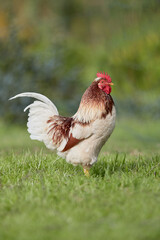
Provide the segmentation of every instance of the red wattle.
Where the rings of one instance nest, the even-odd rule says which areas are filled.
[[[110,85],[103,85],[99,83],[98,86],[101,90],[103,90],[106,94],[110,94],[112,89]]]
[[[112,89],[111,90],[111,86],[109,85],[108,85],[104,87],[103,90],[106,94],[110,94]]]

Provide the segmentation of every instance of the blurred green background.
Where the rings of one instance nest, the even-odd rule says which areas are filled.
[[[29,0],[25,1],[15,0],[0,0],[0,104],[0,119],[7,121],[24,122],[25,117],[21,109],[30,103],[30,99],[22,99],[11,102],[8,102],[8,98],[18,93],[26,91],[33,91],[41,93],[50,98],[57,106],[61,114],[71,115],[76,111],[81,97],[84,91],[90,84],[96,76],[97,71],[107,71],[111,76],[115,85],[113,88],[112,95],[116,103],[119,118],[126,117],[137,117],[143,119],[158,119],[160,116],[160,83],[160,0],[105,0],[94,0],[90,1],[78,0],[61,0],[57,1],[49,0],[44,1],[40,0]]]
[[[31,240],[70,239],[95,239],[124,240],[156,240],[160,239],[160,142],[160,13],[160,0],[95,0],[89,1],[75,0],[0,0],[0,239],[11,240]],[[26,130],[26,122],[27,114],[23,114],[23,109],[34,99],[24,98],[8,101],[8,99],[16,94],[27,91],[34,91],[44,94],[54,102],[62,115],[70,116],[76,112],[82,95],[94,79],[98,71],[105,71],[111,76],[114,83],[112,94],[116,105],[117,113],[116,127],[111,137],[101,152],[98,163],[92,168],[91,178],[84,178],[81,167],[73,167],[47,150],[42,143],[31,141]]]

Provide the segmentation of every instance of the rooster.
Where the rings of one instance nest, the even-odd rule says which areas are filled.
[[[25,108],[24,111],[29,110],[27,127],[31,139],[42,141],[48,149],[54,150],[56,149],[59,156],[66,159],[67,162],[76,165],[82,165],[85,175],[89,177],[89,169],[97,160],[98,155],[102,147],[110,136],[115,126],[116,112],[113,100],[110,94],[112,89],[111,87],[113,84],[110,76],[106,73],[97,73],[97,77],[83,94],[79,107],[76,113],[71,117],[66,117],[60,116],[56,107],[48,98],[40,94],[32,92],[21,93],[9,99],[11,100],[20,97],[32,97],[38,99]]]

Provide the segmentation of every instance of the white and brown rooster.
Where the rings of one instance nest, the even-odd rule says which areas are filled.
[[[72,163],[74,165],[81,164],[84,170],[85,175],[89,176],[89,169],[97,160],[98,155],[102,147],[110,136],[115,126],[116,112],[113,100],[110,94],[111,92],[111,85],[113,85],[111,78],[107,73],[97,73],[97,77],[87,89],[83,95],[77,112],[71,117],[66,117],[60,116],[56,107],[48,98],[40,94],[32,92],[21,93],[11,98],[9,100],[19,97],[32,97],[38,100],[33,102],[23,110],[25,111],[29,108],[28,120],[27,124],[31,139],[42,141],[49,149],[53,150],[57,149],[57,154],[63,158],[65,158],[68,163]]]

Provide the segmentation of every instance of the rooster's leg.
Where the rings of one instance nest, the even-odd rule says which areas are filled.
[[[90,176],[89,171],[90,168],[86,167],[83,167],[83,170],[86,177],[89,177]]]

